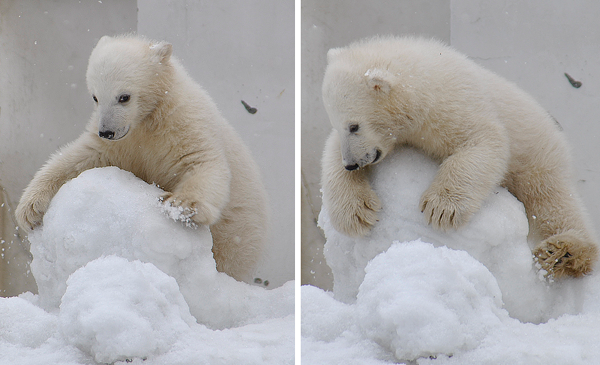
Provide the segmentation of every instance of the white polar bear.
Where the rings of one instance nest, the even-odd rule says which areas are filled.
[[[153,42],[131,35],[101,38],[91,54],[86,76],[88,88],[96,105],[86,131],[75,141],[61,148],[36,174],[24,192],[16,211],[16,217],[21,227],[29,231],[40,224],[52,198],[62,185],[85,170],[97,167],[115,166],[131,172],[147,182],[156,184],[165,191],[163,198],[166,204],[183,207],[197,224],[209,225],[213,236],[213,252],[218,270],[240,280],[249,280],[264,245],[267,233],[268,217],[266,193],[260,178],[259,170],[248,149],[234,130],[221,115],[211,98],[199,85],[194,82],[175,58],[171,57],[172,46],[165,42]]]
[[[533,98],[508,81],[468,60],[465,56],[436,41],[417,38],[401,38],[387,37],[361,41],[344,48],[330,50],[322,90],[325,107],[334,129],[327,140],[322,163],[323,203],[330,213],[332,223],[337,230],[352,236],[364,236],[376,222],[381,203],[367,181],[369,165],[379,162],[397,145],[404,144],[419,148],[441,163],[439,171],[431,186],[422,195],[420,205],[427,221],[439,229],[459,228],[468,221],[497,184],[504,186],[524,204],[530,225],[530,237],[538,242],[533,253],[541,265],[552,277],[572,276],[577,277],[590,273],[598,255],[597,244],[575,190],[571,177],[568,147],[565,138],[553,119]]]

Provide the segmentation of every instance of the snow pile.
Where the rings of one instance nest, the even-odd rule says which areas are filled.
[[[331,227],[326,209],[321,211],[320,224],[326,235],[325,255],[334,275],[334,290],[332,294],[313,287],[302,287],[302,364],[334,364],[349,358],[360,364],[380,364],[414,360],[419,364],[587,364],[600,360],[600,348],[595,345],[600,339],[600,292],[600,281],[595,274],[579,280],[569,279],[551,283],[546,282],[535,267],[527,239],[528,227],[522,204],[504,189],[498,187],[466,227],[458,231],[444,233],[427,226],[418,206],[420,196],[434,178],[438,166],[414,149],[400,149],[372,169],[370,182],[383,203],[378,224],[367,238],[354,239],[344,236]]]
[[[22,364],[37,363],[80,364],[130,361],[148,364],[194,364],[198,363],[225,364],[241,362],[252,364],[293,362],[294,286],[292,281],[272,290],[239,282],[217,271],[211,250],[212,240],[208,227],[191,227],[189,222],[176,221],[170,217],[182,217],[159,202],[161,190],[138,179],[131,173],[111,167],[87,171],[63,186],[52,201],[41,228],[35,230],[29,237],[34,258],[31,267],[39,288],[39,295],[24,294],[18,298],[0,299],[0,307],[11,313],[10,318],[0,322],[0,363]],[[61,359],[54,362],[45,359]]]
[[[436,249],[430,244],[414,241],[403,246],[396,244],[383,255],[378,256],[367,265],[365,278],[358,296],[356,306],[358,325],[365,336],[393,352],[398,359],[409,359],[438,354],[452,354],[456,348],[475,348],[486,333],[486,325],[500,323],[501,294],[496,282],[488,270],[464,251],[456,251],[445,248]],[[425,256],[429,260],[414,260]]]
[[[54,316],[50,315],[40,308],[21,298],[12,297],[0,300],[0,331],[0,341],[17,346],[20,345],[25,347],[34,348],[38,347],[48,340],[52,336],[53,330],[58,324],[58,319]]]
[[[418,239],[439,246],[446,246],[453,249],[464,250],[487,267],[495,277],[502,292],[505,307],[512,316],[523,321],[538,323],[565,313],[574,313],[579,310],[583,281],[569,279],[549,285],[535,266],[527,239],[528,224],[522,204],[504,188],[498,187],[489,197],[467,225],[459,230],[442,232],[426,224],[418,205],[420,197],[433,180],[437,171],[437,164],[416,150],[402,149],[390,155],[373,169],[370,183],[382,201],[383,208],[379,215],[379,221],[368,237],[352,239],[336,231],[330,225],[326,210],[322,211],[319,223],[326,233],[327,241],[324,254],[334,274],[334,291],[336,299],[351,303],[355,301],[358,289],[364,278],[364,269],[369,261],[378,254],[388,249],[394,241],[405,242]]]
[[[153,265],[137,261],[131,262],[116,256],[109,256],[92,261],[71,275],[67,282],[67,289],[62,299],[59,317],[60,328],[67,342],[76,346],[87,353],[93,354],[96,361],[102,363],[108,363],[129,358],[143,358],[153,354],[166,352],[176,341],[179,336],[187,331],[195,322],[175,280],[159,270]]]

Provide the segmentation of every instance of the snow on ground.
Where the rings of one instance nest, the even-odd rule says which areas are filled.
[[[111,167],[87,171],[63,186],[52,201],[42,226],[29,235],[33,257],[31,268],[39,288],[39,295],[27,293],[15,298],[0,298],[0,364],[94,364],[98,363],[135,364],[291,364],[294,360],[294,283],[290,282],[271,290],[236,281],[228,276],[217,272],[211,251],[212,239],[208,227],[192,227],[185,215],[173,208],[166,209],[158,200],[161,190],[138,179],[131,173]]]
[[[393,363],[428,364],[600,364],[600,276],[596,273],[585,278],[547,282],[535,266],[527,239],[528,225],[522,204],[503,188],[497,188],[467,226],[457,231],[443,233],[427,226],[418,206],[420,196],[435,176],[437,165],[414,149],[400,149],[372,169],[371,183],[384,205],[377,225],[367,238],[354,239],[344,236],[331,227],[326,209],[322,210],[319,222],[326,235],[325,256],[334,276],[334,293],[309,286],[302,286],[302,364],[386,364]]]

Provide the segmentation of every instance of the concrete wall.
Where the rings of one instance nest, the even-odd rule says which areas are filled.
[[[586,204],[596,230],[600,232],[600,195],[597,188],[600,183],[600,163],[596,141],[600,133],[599,115],[600,79],[600,35],[597,23],[600,13],[600,3],[582,0],[566,2],[558,0],[513,1],[503,0],[387,1],[353,2],[352,6],[334,1],[303,0],[302,6],[302,217],[303,283],[311,283],[326,288],[331,286],[322,257],[323,236],[314,223],[321,206],[319,177],[320,159],[325,139],[330,129],[327,117],[322,105],[320,87],[325,65],[325,56],[328,48],[344,45],[358,38],[380,34],[420,34],[444,40],[482,65],[513,81],[536,98],[559,121],[572,145],[579,190]],[[564,75],[565,71],[583,83],[580,89],[573,88]]]
[[[452,20],[451,41],[453,46],[468,55],[478,63],[514,82],[537,99],[562,126],[572,148],[574,163],[579,189],[596,230],[600,233],[600,165],[598,139],[600,135],[600,52],[600,33],[597,28],[600,17],[600,2],[580,0],[566,2],[557,0],[513,1],[454,0],[452,4]],[[583,83],[580,88],[574,88],[565,77],[564,72]]]
[[[16,207],[22,191],[50,154],[60,146],[78,137],[84,129],[93,107],[93,102],[87,91],[85,83],[85,72],[89,55],[97,40],[104,34],[133,31],[137,28],[136,0],[70,1],[17,0],[1,0],[0,5],[0,182],[6,194],[3,209]],[[33,279],[27,276],[27,244],[20,239],[5,221],[0,241],[4,255],[0,259],[0,295],[13,295],[25,290],[35,290]],[[7,219],[13,218],[12,213],[3,215]]]
[[[269,252],[258,273],[262,279],[269,280],[272,288],[294,277],[294,1],[233,1],[221,2],[134,0],[71,1],[2,0],[0,4],[0,185],[5,188],[6,205],[0,207],[0,217],[10,220],[24,188],[50,155],[62,145],[77,138],[83,131],[94,105],[85,85],[85,73],[89,55],[100,36],[132,32],[172,42],[175,53],[195,80],[202,84],[251,149],[261,169],[269,195],[273,216]],[[0,295],[14,295],[26,290],[36,290],[33,279],[27,276],[28,247],[12,229],[3,229],[0,233]],[[249,114],[241,103],[241,99],[256,108],[257,114]]]
[[[260,167],[271,203],[272,217],[271,245],[269,255],[261,265],[257,275],[276,286],[294,278],[294,119],[294,60],[294,1],[270,0],[190,1],[138,0],[138,33],[153,38],[167,40],[173,44],[173,52],[182,62],[192,77],[204,87],[213,98],[223,114],[239,133],[250,148]],[[241,99],[258,110],[255,114],[249,114],[242,104]]]
[[[3,216],[10,218],[22,190],[52,152],[81,133],[92,109],[92,102],[86,90],[84,76],[89,53],[100,36],[138,30],[141,34],[173,42],[175,52],[193,77],[209,91],[224,114],[248,143],[259,163],[269,192],[273,212],[272,253],[260,274],[275,284],[293,277],[293,171],[294,111],[293,45],[294,3],[290,0],[209,2],[144,0],[62,1],[26,0],[3,0],[0,4],[0,184],[4,191]],[[302,210],[303,282],[328,287],[330,280],[321,252],[324,239],[315,222],[320,208],[320,156],[330,127],[321,101],[320,88],[327,50],[359,38],[381,34],[422,34],[445,40],[484,66],[515,82],[538,99],[562,125],[572,145],[580,189],[596,228],[600,228],[600,194],[596,193],[600,173],[595,144],[600,126],[597,122],[600,88],[598,67],[600,35],[596,30],[600,4],[590,1],[550,1],[442,0],[430,1],[388,0],[341,2],[329,0],[302,0],[302,102],[301,119],[302,155]],[[9,225],[2,232],[0,274],[9,261],[19,263],[27,259],[27,252]],[[24,273],[27,269],[19,265],[11,276],[0,276],[0,290],[16,291],[33,285]],[[573,88],[563,76],[565,71],[584,84],[580,89]],[[242,99],[259,110],[255,115],[248,114],[241,104]]]

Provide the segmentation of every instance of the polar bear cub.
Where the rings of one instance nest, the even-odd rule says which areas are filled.
[[[524,204],[530,225],[530,238],[538,242],[533,252],[540,265],[553,277],[571,276],[578,277],[589,273],[597,259],[598,247],[572,182],[569,152],[564,135],[550,115],[530,96],[508,81],[484,69],[452,49],[436,41],[416,38],[400,38],[389,37],[365,40],[328,52],[328,62],[322,89],[324,104],[333,128],[325,147],[322,164],[323,203],[330,213],[332,223],[336,229],[350,236],[364,236],[376,223],[381,203],[368,182],[369,166],[381,161],[396,146],[404,144],[419,148],[440,162],[440,168],[433,182],[420,198],[420,206],[427,222],[442,230],[458,228],[467,223],[496,185],[503,185]]]
[[[91,54],[86,75],[88,89],[95,103],[95,108],[86,130],[77,140],[61,148],[36,174],[24,192],[16,211],[16,218],[22,228],[30,230],[39,225],[54,195],[63,184],[88,169],[107,166],[115,166],[131,172],[147,182],[156,184],[165,191],[164,203],[183,208],[197,224],[209,225],[213,236],[213,252],[218,270],[240,280],[249,280],[265,243],[268,221],[266,193],[261,181],[258,167],[242,140],[222,116],[208,94],[190,78],[177,59],[172,56],[172,46],[165,42],[154,42],[131,35],[115,37],[102,37]]]

